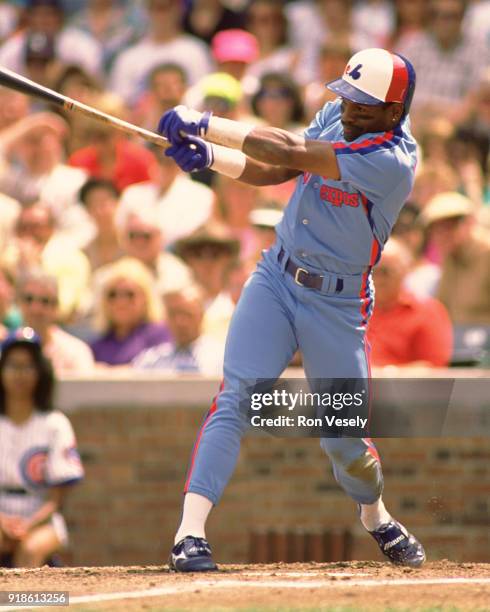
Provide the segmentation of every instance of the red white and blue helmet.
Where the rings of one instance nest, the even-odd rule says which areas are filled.
[[[344,98],[360,104],[373,105],[378,105],[389,102],[404,103],[404,114],[408,113],[415,89],[416,77],[415,71],[411,62],[402,56],[380,48],[371,48],[360,51],[352,56],[348,62],[342,77],[326,84],[327,88]]]

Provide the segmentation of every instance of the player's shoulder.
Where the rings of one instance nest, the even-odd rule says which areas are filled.
[[[413,181],[417,162],[417,145],[410,133],[402,126],[398,126],[393,130],[386,132],[365,134],[353,141],[338,140],[332,143],[340,168],[351,167],[364,168],[364,172],[372,177],[382,174],[387,184],[399,183],[403,182],[411,185]]]
[[[405,161],[406,156],[415,157],[417,147],[416,142],[411,133],[408,118],[407,118],[392,130],[381,132],[363,134],[353,141],[347,141],[342,137],[331,144],[337,155],[356,156],[375,156],[382,159],[388,160],[393,159],[399,156],[401,161]]]

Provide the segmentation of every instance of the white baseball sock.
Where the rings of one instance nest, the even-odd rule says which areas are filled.
[[[213,506],[212,502],[205,497],[195,493],[190,492],[185,495],[182,518],[181,522],[175,537],[174,543],[177,543],[188,535],[205,538],[205,524],[208,516]]]
[[[360,514],[360,518],[363,525],[368,531],[372,531],[389,522],[392,517],[387,511],[381,497],[373,504],[360,504],[361,511]]]

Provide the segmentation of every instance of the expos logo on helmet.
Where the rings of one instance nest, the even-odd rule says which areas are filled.
[[[326,84],[326,87],[343,97],[360,104],[377,105],[389,102],[404,103],[404,115],[408,114],[415,88],[416,78],[415,70],[409,60],[400,55],[392,53],[384,49],[376,48],[361,50],[351,57],[341,78]]]

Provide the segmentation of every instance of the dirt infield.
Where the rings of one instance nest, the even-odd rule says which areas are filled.
[[[70,609],[79,611],[124,610],[210,610],[284,611],[321,610],[332,612],[389,611],[490,611],[490,565],[468,563],[458,564],[445,561],[429,563],[422,569],[398,568],[384,563],[359,561],[355,562],[257,565],[223,565],[217,573],[185,575],[170,573],[166,566],[114,567],[44,568],[32,570],[0,570],[0,591],[43,591],[64,590],[70,593]],[[27,609],[31,608],[4,608],[0,606],[0,610]]]

